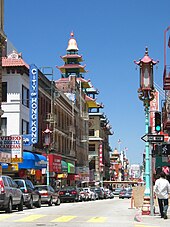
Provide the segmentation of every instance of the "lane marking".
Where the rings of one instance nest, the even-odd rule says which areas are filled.
[[[68,222],[73,219],[77,217],[78,216],[63,216],[59,217],[49,222]]]
[[[31,222],[40,218],[43,217],[48,216],[46,215],[28,215],[30,216],[20,219],[13,221],[16,222]]]
[[[155,226],[151,225],[153,226],[149,225],[139,224],[135,224],[134,227],[161,227],[159,226]]]
[[[92,217],[94,218],[90,218],[87,222],[105,222],[107,218],[105,217]]]
[[[12,217],[12,215],[6,214],[2,215],[0,215],[0,220],[2,220],[6,219],[10,217]]]

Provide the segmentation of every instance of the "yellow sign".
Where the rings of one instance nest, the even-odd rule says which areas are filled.
[[[67,178],[67,174],[58,174],[58,176],[57,174],[58,178]]]
[[[6,170],[11,171],[18,171],[18,164],[17,163],[13,163],[8,165],[8,169]]]
[[[20,158],[14,157],[16,158],[12,158],[12,163],[22,163],[23,162],[22,158]]]

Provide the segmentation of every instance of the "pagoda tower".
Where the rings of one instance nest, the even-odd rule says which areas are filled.
[[[71,36],[68,42],[67,53],[66,55],[62,56],[61,57],[65,64],[61,66],[57,66],[61,73],[61,77],[63,78],[67,78],[71,75],[76,75],[77,78],[84,78],[82,74],[87,72],[85,69],[86,65],[82,66],[80,63],[83,61],[82,56],[78,54],[78,47],[75,37],[74,39],[74,34],[72,31],[70,35]]]

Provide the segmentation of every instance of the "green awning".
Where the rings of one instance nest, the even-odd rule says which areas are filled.
[[[68,173],[72,173],[75,174],[75,166],[73,164],[68,162],[67,165],[68,163]]]
[[[62,160],[61,162],[62,172],[68,172],[68,167],[67,162],[66,162]]]

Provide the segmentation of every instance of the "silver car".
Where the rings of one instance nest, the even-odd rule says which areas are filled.
[[[8,176],[3,175],[1,176],[0,177],[0,208],[1,210],[5,210],[7,213],[11,213],[13,209],[19,208],[18,209],[18,211],[23,211],[23,206],[24,200],[22,191],[18,188],[17,184],[14,182],[12,178]]]

